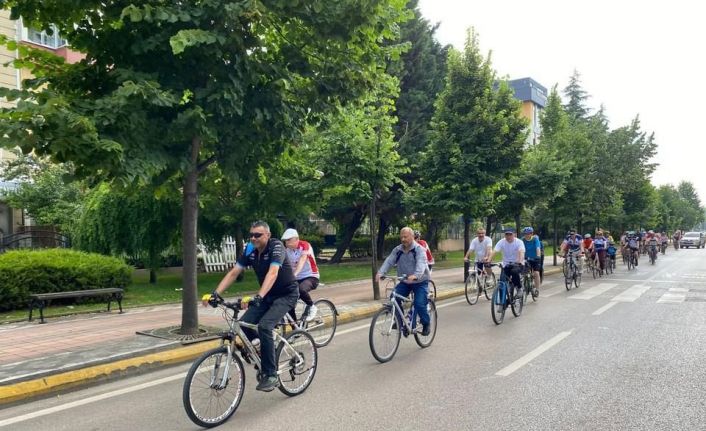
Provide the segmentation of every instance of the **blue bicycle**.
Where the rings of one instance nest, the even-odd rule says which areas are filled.
[[[506,310],[510,307],[514,316],[518,317],[521,315],[524,303],[524,299],[521,286],[517,286],[513,285],[506,275],[504,271],[501,270],[500,278],[496,288],[493,293],[493,297],[491,303],[491,315],[496,326],[503,322]],[[510,264],[509,268],[513,271],[521,271],[522,265],[518,264]]]

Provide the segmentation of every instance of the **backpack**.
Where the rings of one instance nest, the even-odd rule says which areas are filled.
[[[398,249],[396,255],[395,264],[396,266],[402,254],[404,253],[402,249]],[[411,251],[414,257],[415,261],[416,261],[417,254],[416,253],[416,247],[413,247]]]

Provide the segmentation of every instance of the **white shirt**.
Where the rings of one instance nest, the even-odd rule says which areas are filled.
[[[520,251],[525,252],[524,242],[515,238],[512,242],[508,242],[504,237],[496,244],[495,249],[496,252],[502,252],[502,263],[504,266],[513,263],[523,263],[518,260]]]
[[[486,255],[486,250],[492,247],[492,242],[491,238],[486,236],[483,241],[479,241],[477,237],[472,240],[469,247],[469,252],[475,252],[475,262],[482,262]]]

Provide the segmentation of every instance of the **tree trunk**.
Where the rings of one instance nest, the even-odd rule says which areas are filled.
[[[329,262],[333,264],[340,263],[343,256],[351,243],[355,233],[361,225],[365,216],[364,211],[360,209],[356,209],[349,223],[345,227],[345,233],[335,253]]]
[[[381,256],[388,251],[384,249],[384,241],[389,225],[388,221],[382,216],[380,216],[379,225],[377,235],[377,256]]]
[[[198,207],[198,158],[201,142],[200,138],[194,137],[192,141],[189,167],[184,180],[183,191],[182,233],[183,249],[183,274],[182,285],[183,289],[182,306],[182,318],[180,334],[187,335],[194,335],[198,334],[197,289],[197,229]]]
[[[488,216],[486,219],[486,226],[485,231],[486,229],[486,235],[487,235],[492,238],[492,225],[494,217],[492,216]]]
[[[516,214],[514,217],[516,233],[518,238],[521,236],[520,215],[521,214]]]
[[[426,238],[429,246],[431,250],[438,250],[439,246],[439,223],[437,219],[433,218],[427,222],[425,227],[426,233]]]
[[[154,268],[150,268],[150,274],[149,283],[152,284],[156,284],[157,282],[157,274],[155,269]]]
[[[236,224],[234,231],[235,231],[236,251],[236,260],[242,256],[243,252],[243,248],[242,246],[244,238],[243,237],[243,230],[241,224]],[[245,271],[242,271],[239,275],[236,281],[240,282],[244,279]]]
[[[375,227],[377,214],[376,213],[376,199],[373,197],[370,208],[369,221],[370,229],[371,251],[371,278],[373,289],[373,300],[380,300],[380,292],[379,283],[376,276],[377,272],[377,264],[378,252],[381,248],[378,247],[378,239],[375,233]],[[382,216],[380,219],[380,223],[382,223]]]
[[[465,251],[469,249],[470,243],[470,232],[471,218],[467,215],[463,215],[464,235],[464,246],[463,250]],[[470,268],[470,262],[464,261],[464,281],[468,276]]]

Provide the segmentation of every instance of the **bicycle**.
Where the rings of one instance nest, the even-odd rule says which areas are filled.
[[[563,266],[565,267],[564,271],[565,279],[565,286],[567,291],[571,289],[572,283],[576,288],[580,287],[582,274],[576,262],[577,257],[579,257],[578,252],[569,252],[567,256],[564,260]]]
[[[245,386],[245,376],[243,360],[255,368],[257,381],[262,379],[260,357],[257,349],[244,333],[243,327],[257,330],[257,325],[239,321],[238,316],[243,304],[242,298],[230,303],[217,296],[217,307],[221,308],[229,329],[221,334],[221,345],[205,353],[194,362],[187,373],[182,392],[182,401],[188,417],[197,425],[210,428],[223,424],[235,413],[242,399]],[[312,382],[318,365],[318,354],[316,345],[311,335],[303,330],[296,330],[283,336],[273,330],[276,347],[275,354],[280,391],[289,396],[295,396],[304,392]]]
[[[660,250],[662,255],[664,255],[666,254],[667,244],[666,242],[662,242],[660,246]]]
[[[539,293],[534,284],[534,280],[533,271],[528,262],[523,271],[522,275],[523,297],[523,303],[526,302],[528,296],[532,297],[533,302],[536,302]]]
[[[649,254],[650,263],[653,265],[655,264],[657,256],[657,251],[656,246],[649,246],[648,254]]]
[[[478,269],[474,264],[474,270],[470,271],[465,281],[465,294],[467,302],[471,305],[475,305],[482,292],[487,299],[490,300],[492,296],[492,291],[494,290],[497,283],[495,275],[492,271],[492,266],[499,266],[496,264],[485,263],[483,269]]]
[[[508,307],[511,307],[512,312],[515,317],[519,317],[521,315],[524,303],[523,296],[520,286],[516,286],[509,281],[504,271],[501,269],[500,279],[493,293],[493,298],[491,302],[491,316],[495,325],[500,325],[504,320],[505,313]]]
[[[437,289],[435,283],[432,279],[428,279],[428,299],[436,300],[437,296]],[[390,277],[383,277],[386,281],[384,287],[386,292],[388,291],[396,286],[396,278]]]
[[[335,334],[337,326],[337,318],[339,314],[334,304],[328,299],[321,298],[314,301],[314,305],[317,311],[313,319],[307,320],[305,317],[308,307],[300,299],[295,310],[295,316],[300,316],[295,319],[288,312],[284,317],[282,322],[279,326],[284,333],[288,332],[288,328],[295,330],[303,330],[311,334],[315,343],[318,348],[324,347],[330,343]]]
[[[402,334],[406,338],[413,333],[416,342],[422,348],[429,347],[434,340],[437,328],[437,313],[434,299],[429,299],[427,307],[430,319],[429,335],[421,335],[422,326],[413,304],[414,293],[411,294],[412,299],[396,293],[393,288],[382,308],[372,317],[369,333],[369,344],[371,352],[375,359],[382,363],[390,361],[398,349]],[[384,278],[402,281],[406,276]],[[400,306],[400,300],[404,305]]]
[[[627,259],[627,266],[628,270],[630,270],[634,269],[637,265],[637,255],[636,257],[637,250],[630,248],[628,248]]]

